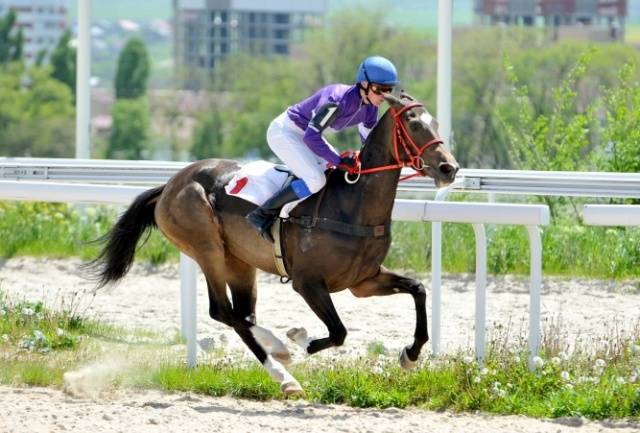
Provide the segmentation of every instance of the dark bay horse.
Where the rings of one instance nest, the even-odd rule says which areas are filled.
[[[420,281],[391,272],[381,265],[390,247],[390,219],[402,166],[413,167],[419,174],[432,176],[437,186],[449,185],[454,179],[459,166],[439,137],[436,122],[421,104],[404,93],[400,99],[391,95],[384,96],[390,107],[371,132],[359,155],[360,166],[353,175],[361,175],[356,183],[348,183],[340,169],[330,172],[325,190],[305,200],[291,212],[292,220],[281,223],[285,261],[293,287],[328,328],[328,337],[311,339],[303,328],[293,328],[286,334],[310,354],[343,343],[347,332],[334,307],[330,294],[347,288],[357,297],[384,296],[399,293],[411,294],[415,302],[416,324],[413,343],[402,350],[400,364],[407,369],[414,365],[424,344],[428,341],[425,288]],[[303,392],[300,385],[282,365],[291,358],[284,344],[268,330],[256,325],[255,310],[257,292],[256,268],[277,275],[272,244],[264,239],[250,226],[245,217],[256,206],[241,199],[227,195],[223,188],[240,168],[236,162],[228,160],[202,160],[185,167],[164,185],[140,194],[104,238],[108,241],[99,257],[93,263],[101,286],[121,279],[130,268],[138,241],[147,229],[157,226],[176,247],[196,261],[206,277],[210,316],[234,329],[286,394]],[[332,221],[343,229],[338,231],[323,225],[293,223],[304,218],[308,221]],[[229,287],[231,299],[226,295]]]

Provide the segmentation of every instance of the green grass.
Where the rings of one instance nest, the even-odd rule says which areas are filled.
[[[6,258],[21,255],[56,257],[78,257],[91,260],[97,256],[100,245],[91,242],[106,233],[114,223],[117,216],[115,210],[109,207],[88,207],[83,213],[72,207],[60,204],[0,202],[0,257]],[[612,279],[635,279],[640,277],[640,228],[615,228],[583,226],[570,217],[559,217],[543,230],[543,271],[545,275],[576,276]],[[521,226],[487,225],[488,251],[488,271],[493,274],[529,274],[529,241],[526,229]],[[410,269],[418,274],[430,271],[431,256],[431,225],[421,223],[393,222],[393,243],[385,265],[394,269]],[[475,272],[475,240],[471,225],[444,223],[443,228],[443,268],[447,273]],[[178,260],[178,252],[157,230],[153,230],[148,241],[138,249],[136,259],[156,264]]]
[[[528,370],[526,350],[516,348],[506,349],[503,341],[492,339],[484,364],[479,364],[466,353],[423,360],[418,368],[410,372],[400,369],[395,354],[388,356],[380,345],[373,344],[365,358],[325,362],[319,357],[311,357],[289,369],[306,390],[305,399],[320,403],[379,408],[415,406],[431,410],[478,411],[499,414],[514,414],[540,417],[583,416],[590,419],[625,418],[640,419],[640,335],[631,335],[629,339],[612,342],[605,352],[597,348],[587,353],[577,349],[572,355],[561,353],[556,345],[543,347],[539,368],[534,372]],[[53,311],[40,303],[10,302],[0,294],[0,384],[63,387],[65,373],[89,365],[102,367],[91,380],[108,389],[127,387],[162,389],[168,391],[186,391],[215,396],[225,395],[256,400],[283,399],[279,387],[255,360],[235,360],[220,349],[202,357],[198,367],[188,370],[184,365],[184,347],[170,346],[160,338],[136,340],[136,333],[84,319],[69,311]],[[38,338],[35,329],[46,337],[47,342],[24,343]],[[59,344],[63,337],[70,341]]]
[[[57,258],[68,257],[79,257],[83,259],[91,259],[96,257],[102,245],[94,242],[108,231],[116,221],[117,215],[115,208],[106,206],[88,207],[83,210],[62,204],[35,202],[0,202],[0,257],[8,258],[19,255],[40,256]],[[155,263],[163,263],[169,260],[177,260],[179,256],[177,250],[155,229],[145,244],[139,247],[137,258]]]

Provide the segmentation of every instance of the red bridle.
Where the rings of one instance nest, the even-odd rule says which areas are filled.
[[[434,138],[420,146],[415,143],[401,119],[401,115],[408,110],[417,107],[425,106],[417,101],[404,106],[400,109],[396,110],[391,108],[394,119],[393,144],[396,163],[388,165],[365,169],[361,169],[361,163],[359,157],[359,153],[355,154],[356,162],[355,167],[350,167],[345,175],[345,179],[349,182],[348,175],[355,174],[359,176],[362,174],[367,174],[407,167],[414,169],[417,173],[400,179],[405,180],[415,176],[420,175],[425,165],[422,155],[429,146],[443,143],[442,139],[438,138]],[[401,159],[401,149],[408,158],[408,162]]]

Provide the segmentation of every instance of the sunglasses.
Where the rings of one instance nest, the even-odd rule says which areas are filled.
[[[388,94],[392,92],[393,88],[393,87],[381,85],[373,83],[372,82],[369,86],[369,90],[378,95]]]

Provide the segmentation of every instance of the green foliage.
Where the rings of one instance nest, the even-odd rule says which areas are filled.
[[[196,159],[202,159],[218,157],[223,157],[227,155],[234,155],[233,149],[224,149],[224,133],[223,135],[224,124],[221,112],[212,107],[212,111],[203,114],[199,123],[194,133],[193,144],[191,151],[193,155]]]
[[[5,16],[0,18],[0,64],[6,64],[13,61],[18,61],[22,59],[23,41],[23,34],[20,28],[17,32],[13,31],[17,16],[15,11],[12,7]]]
[[[106,154],[107,158],[124,159],[142,159],[146,156],[145,152],[148,148],[149,144],[148,140],[149,136],[149,111],[148,104],[145,98],[139,98],[137,99],[117,99],[112,108],[113,125]]]
[[[551,113],[536,115],[534,105],[529,97],[528,87],[519,85],[518,78],[513,71],[513,66],[507,62],[508,77],[515,87],[515,113],[512,111],[503,115],[505,128],[511,141],[512,160],[518,169],[535,170],[580,171],[588,167],[590,146],[590,132],[589,128],[591,112],[589,108],[582,113],[578,112],[576,104],[577,94],[576,86],[580,78],[584,76],[590,56],[585,53],[570,70],[558,87],[552,88]],[[517,118],[506,119],[511,114],[516,114]]]
[[[27,71],[20,63],[14,63],[7,66],[0,76],[0,153],[9,156],[68,157],[73,156],[74,142],[74,113],[71,94],[67,86],[52,78],[48,69],[31,68]]]
[[[606,171],[640,173],[640,84],[637,79],[635,63],[629,63],[620,70],[618,84],[604,92],[603,107],[606,114],[606,128],[603,132],[602,137],[603,146],[601,150],[599,169]]]
[[[87,207],[81,212],[73,207],[61,204],[34,202],[0,202],[0,257],[10,257],[21,255],[56,257],[80,257],[86,259],[94,259],[102,245],[92,242],[107,232],[114,225],[117,215],[112,207]],[[137,260],[146,260],[155,264],[178,259],[178,252],[158,231],[154,231],[144,245],[140,246],[137,255]]]
[[[149,60],[144,43],[139,38],[131,38],[124,47],[119,57],[115,81],[115,94],[117,99],[124,98],[135,99],[145,95],[146,91],[150,67]]]
[[[50,57],[50,62],[53,68],[52,77],[67,85],[74,96],[76,91],[76,49],[70,45],[72,35],[71,30],[67,29],[60,38]]]
[[[28,352],[48,353],[53,350],[67,350],[77,348],[80,342],[79,335],[95,332],[98,326],[95,322],[87,321],[79,316],[71,309],[64,309],[60,311],[52,311],[41,302],[11,302],[6,299],[2,291],[0,291],[0,345],[0,351],[9,345]]]

